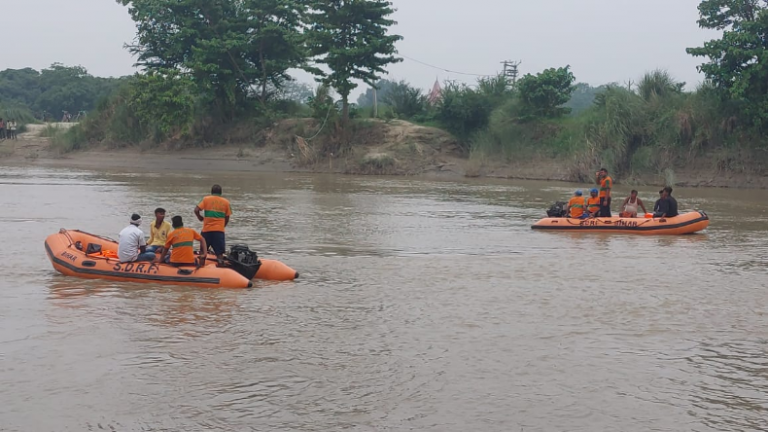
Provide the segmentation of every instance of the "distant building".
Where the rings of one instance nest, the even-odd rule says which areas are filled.
[[[442,97],[442,89],[440,85],[439,80],[436,79],[436,80],[433,87],[428,96],[428,102],[433,105],[437,104],[441,99]]]

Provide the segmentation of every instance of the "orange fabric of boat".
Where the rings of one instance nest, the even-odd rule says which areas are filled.
[[[252,282],[232,269],[220,268],[213,264],[198,268],[180,268],[160,263],[148,262],[139,262],[121,263],[117,260],[107,259],[117,255],[114,251],[117,247],[117,243],[111,240],[78,231],[69,231],[65,234],[59,233],[51,235],[45,241],[46,252],[55,270],[65,275],[89,279],[104,279],[123,282],[142,283],[158,285],[179,285],[206,288],[247,288],[252,286]],[[73,246],[79,242],[83,244],[96,244],[102,246],[102,253],[89,255]]]
[[[113,259],[118,259],[119,257],[117,252],[116,251],[108,250],[103,250],[100,255],[106,258]]]
[[[260,279],[278,281],[288,281],[293,280],[299,275],[296,271],[282,262],[275,260],[261,259],[261,265],[255,277],[255,278]]]
[[[689,234],[701,231],[709,226],[709,217],[703,212],[691,212],[674,217],[660,219],[644,217],[632,218],[622,218],[618,217],[581,219],[565,218],[545,218],[535,223],[531,228],[535,229],[579,231],[587,232],[625,233],[657,235],[672,235]]]

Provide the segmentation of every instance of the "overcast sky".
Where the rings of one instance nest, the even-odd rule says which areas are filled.
[[[473,74],[493,74],[501,70],[501,60],[521,60],[521,73],[535,73],[547,68],[570,64],[578,81],[596,85],[616,81],[636,80],[646,71],[662,67],[692,87],[702,79],[695,69],[700,60],[687,55],[685,49],[717,36],[714,32],[699,29],[697,25],[699,0],[556,0],[543,1],[522,0],[394,0],[398,25],[392,30],[405,38],[397,47],[404,56],[448,70]],[[54,62],[85,66],[92,74],[100,76],[118,76],[134,73],[134,60],[123,46],[133,40],[135,29],[126,8],[111,0],[2,0],[3,9],[0,40],[4,41],[0,69],[31,67],[41,70]],[[390,78],[406,80],[419,87],[430,88],[436,78],[472,82],[477,78],[434,69],[409,59],[390,67]],[[307,74],[296,74],[301,81],[312,82]]]

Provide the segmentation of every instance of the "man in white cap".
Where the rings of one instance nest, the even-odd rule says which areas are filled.
[[[145,261],[151,262],[155,260],[155,252],[146,252],[146,241],[144,233],[139,227],[142,221],[140,215],[134,213],[131,218],[130,224],[120,232],[119,237],[118,257],[121,263]]]

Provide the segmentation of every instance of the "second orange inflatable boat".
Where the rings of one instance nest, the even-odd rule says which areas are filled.
[[[656,218],[623,218],[619,217],[603,218],[599,217],[587,219],[557,218],[551,217],[541,219],[532,226],[533,229],[563,231],[603,232],[654,235],[678,235],[695,233],[709,227],[709,216],[703,211],[684,213],[678,216],[664,219]]]

